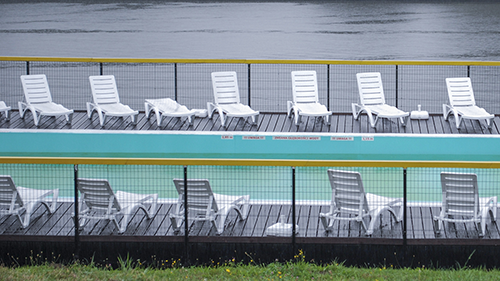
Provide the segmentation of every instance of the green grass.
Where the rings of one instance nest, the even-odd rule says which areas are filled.
[[[155,267],[145,266],[139,261],[134,261],[130,258],[118,259],[118,268],[112,268],[108,265],[97,266],[93,263],[87,264],[75,263],[68,265],[53,263],[46,263],[37,265],[10,267],[0,266],[0,280],[7,280],[106,280],[253,280],[455,280],[459,279],[470,280],[500,280],[500,270],[491,270],[480,268],[472,268],[458,265],[453,269],[403,268],[399,269],[383,266],[367,268],[348,267],[335,262],[327,265],[317,265],[313,263],[306,262],[304,256],[299,252],[294,261],[283,263],[277,262],[265,265],[249,264],[239,264],[234,261],[208,266],[184,267],[175,260],[168,260],[160,261]]]

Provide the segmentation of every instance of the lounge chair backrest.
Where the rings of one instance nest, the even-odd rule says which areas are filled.
[[[357,81],[361,104],[365,106],[368,105],[376,105],[385,104],[385,97],[381,78],[381,74],[377,72],[371,73],[357,73]]]
[[[77,178],[77,187],[80,192],[81,200],[90,208],[106,210],[111,211],[109,210],[115,209],[120,212],[121,208],[112,189],[111,188],[109,182],[105,179],[93,179]]]
[[[332,189],[332,201],[334,202],[335,206],[341,213],[359,215],[360,217],[369,212],[369,208],[361,176],[359,172],[342,171],[329,169],[328,174]]]
[[[209,182],[207,179],[187,179],[188,188],[188,213],[189,217],[209,217],[211,212],[217,212],[218,208]],[[184,183],[184,179],[173,179],[174,183],[179,195],[179,200],[184,203],[184,194],[185,190]]]
[[[120,103],[120,101],[115,79],[114,75],[104,75],[100,76],[89,76],[92,91],[93,99],[94,103],[98,105],[99,104],[111,104]]]
[[[213,90],[216,104],[229,104],[240,103],[240,97],[238,85],[236,72],[211,72]]]
[[[298,103],[312,103],[319,102],[318,95],[318,91],[317,78],[316,71],[293,71],[291,73],[293,92],[293,102]]]
[[[21,80],[25,96],[26,102],[27,104],[50,103],[52,102],[51,92],[50,91],[46,77],[43,73],[38,75],[22,75]]]
[[[455,216],[462,216],[475,217],[479,215],[479,201],[477,177],[476,174],[462,173],[450,173],[442,172],[441,174],[442,196],[443,194],[442,203],[442,207],[444,210],[445,214]]]
[[[10,210],[12,210],[16,204],[20,206],[23,206],[23,202],[21,198],[17,193],[17,189],[10,175],[0,175],[0,206],[8,206]]]
[[[459,106],[472,106],[476,105],[474,95],[470,78],[467,77],[463,78],[446,78],[446,81],[449,99],[452,107]]]

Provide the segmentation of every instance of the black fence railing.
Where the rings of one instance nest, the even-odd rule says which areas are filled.
[[[121,101],[137,110],[144,111],[144,98],[171,98],[191,108],[206,108],[206,103],[213,100],[210,73],[216,71],[237,71],[242,102],[261,112],[286,112],[286,102],[292,99],[291,71],[300,70],[316,70],[318,77],[319,100],[335,113],[350,113],[352,104],[359,101],[356,79],[356,72],[381,72],[387,104],[394,105],[406,111],[416,110],[418,105],[429,112],[437,114],[442,113],[442,104],[448,103],[445,77],[471,77],[477,104],[494,114],[500,114],[500,79],[500,62],[431,62],[391,61],[285,61],[263,60],[210,60],[112,59],[32,58],[0,57],[0,99],[16,110],[18,101],[23,100],[23,92],[19,76],[26,74],[46,74],[54,100],[74,110],[85,110],[85,104],[92,99],[88,76],[114,74],[117,80]]]

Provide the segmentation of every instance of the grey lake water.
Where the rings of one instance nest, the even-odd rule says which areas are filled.
[[[100,57],[121,58],[198,58],[221,59],[309,59],[374,60],[467,60],[500,61],[500,4],[496,1],[485,2],[469,1],[420,2],[396,1],[299,1],[281,2],[209,1],[183,2],[163,0],[151,1],[20,1],[2,0],[0,4],[0,56]]]

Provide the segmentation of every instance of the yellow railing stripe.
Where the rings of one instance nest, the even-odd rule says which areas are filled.
[[[7,164],[78,164],[101,165],[180,165],[192,166],[196,165],[203,166],[282,166],[305,167],[392,167],[410,168],[412,167],[429,168],[477,168],[496,169],[500,168],[500,162],[487,162],[445,161],[392,161],[358,160],[286,160],[264,159],[187,159],[165,158],[82,158],[60,157],[0,157],[0,163]]]
[[[402,61],[380,60],[276,60],[254,59],[158,59],[136,58],[72,58],[50,57],[0,57],[0,61],[33,61],[56,62],[66,62],[121,63],[174,63],[197,64],[320,64],[325,65],[329,64],[334,65],[447,65],[466,66],[470,65],[481,66],[500,66],[500,61]]]

